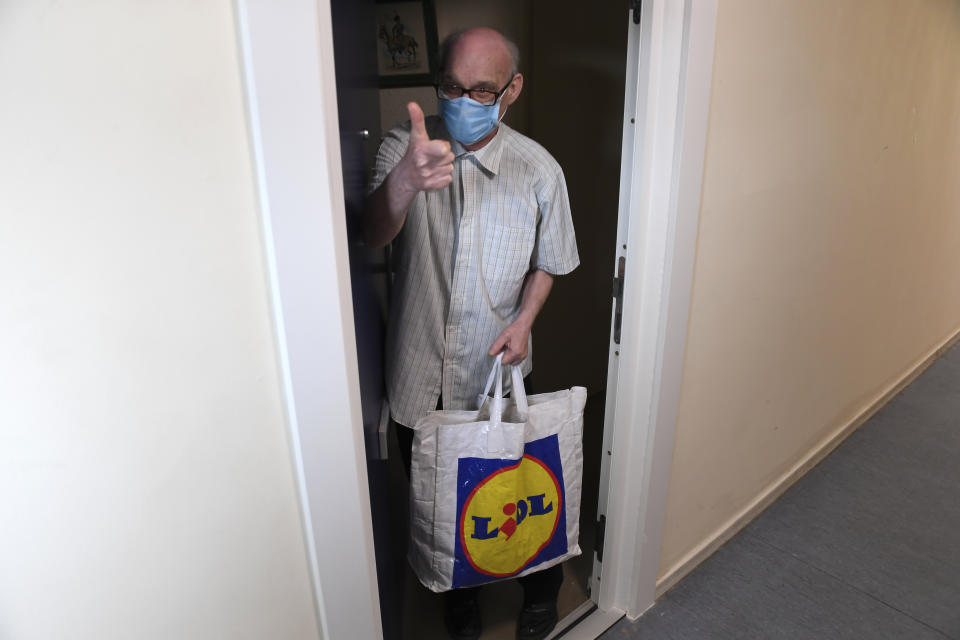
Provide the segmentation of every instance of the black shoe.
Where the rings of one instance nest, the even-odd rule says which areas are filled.
[[[471,594],[464,597],[451,597],[449,593],[444,600],[444,621],[449,637],[455,640],[477,640],[480,636],[482,627],[478,600],[476,594]]]
[[[519,615],[517,626],[517,640],[541,640],[547,637],[555,627],[558,621],[558,614],[555,602],[525,605]]]

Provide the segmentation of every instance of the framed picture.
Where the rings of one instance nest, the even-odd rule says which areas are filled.
[[[432,0],[409,0],[393,1],[377,0],[375,7],[376,13],[378,75],[380,87],[402,87],[431,85],[435,82],[437,38],[436,21]]]

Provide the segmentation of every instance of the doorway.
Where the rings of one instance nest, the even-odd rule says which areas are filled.
[[[341,146],[338,142],[332,20],[326,2],[290,4],[282,13],[254,0],[237,0],[237,17],[268,270],[291,445],[291,459],[299,487],[310,573],[324,637],[380,637],[383,633],[377,602],[378,577],[374,560],[363,436],[366,425],[360,415],[356,336],[352,326],[348,241],[345,226]],[[566,637],[595,638],[623,613],[636,617],[653,603],[674,427],[678,402],[700,198],[716,17],[716,0],[653,0],[635,4],[627,49],[623,155],[620,168],[620,208],[616,247],[622,282],[623,343],[609,351],[607,415],[601,474],[610,481],[599,507],[607,516],[602,584],[594,584],[598,607]],[[329,528],[329,514],[337,514],[337,527]],[[346,132],[351,139],[364,130]]]
[[[582,4],[567,0],[549,4],[528,0],[497,0],[481,4],[463,0],[433,0],[438,40],[459,28],[477,25],[493,26],[519,45],[525,82],[523,94],[505,115],[505,123],[543,145],[564,168],[582,265],[571,274],[558,278],[534,328],[534,376],[536,391],[550,391],[578,385],[589,389],[584,418],[584,473],[580,525],[582,555],[567,562],[558,605],[560,618],[590,609],[597,522],[613,286],[611,275],[616,256],[622,130],[628,32],[626,14],[619,6],[603,11],[583,11]],[[391,549],[396,601],[400,602],[402,638],[445,638],[440,598],[420,586],[406,564],[402,545]],[[514,580],[485,586],[480,594],[485,638],[513,638],[522,593]],[[380,131],[407,119],[406,102],[416,101],[428,116],[436,112],[436,96],[432,86],[379,89]],[[394,529],[406,527],[406,484],[395,439],[391,433],[388,458],[391,517]],[[387,291],[387,282],[381,282],[377,289]]]

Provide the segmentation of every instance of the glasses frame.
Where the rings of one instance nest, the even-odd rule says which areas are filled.
[[[457,99],[466,95],[471,99],[485,106],[491,106],[498,103],[515,78],[517,74],[514,74],[505,86],[500,91],[492,92],[487,89],[466,89],[454,83],[435,83],[434,86],[436,90],[438,98],[444,100],[452,100]],[[493,101],[489,103],[484,103],[472,96],[474,91],[480,91],[492,93],[496,96]],[[445,94],[441,88],[444,84],[448,84],[460,90],[460,95],[455,98],[452,98]]]

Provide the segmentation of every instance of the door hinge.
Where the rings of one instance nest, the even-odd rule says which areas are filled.
[[[602,563],[603,559],[603,555],[605,534],[605,529],[606,519],[605,515],[600,515],[599,519],[596,526],[595,543],[594,549],[596,554],[597,561]]]
[[[633,24],[640,24],[641,0],[628,0],[628,4],[633,13]]]
[[[623,305],[624,279],[625,267],[625,257],[621,256],[618,261],[617,274],[613,282],[613,296],[615,300],[615,304],[613,337],[615,344],[619,345],[621,340],[621,332]]]

